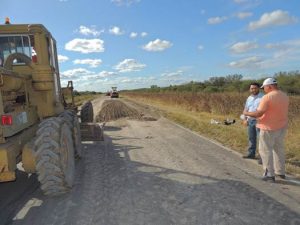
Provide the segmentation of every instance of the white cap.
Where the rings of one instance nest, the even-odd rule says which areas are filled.
[[[266,79],[265,79],[262,86],[260,87],[262,88],[267,85],[277,84],[277,81],[273,78],[268,78]]]

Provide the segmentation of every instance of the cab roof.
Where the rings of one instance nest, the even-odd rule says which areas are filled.
[[[51,35],[49,31],[41,24],[1,24],[0,27],[0,35],[5,34],[29,34],[40,33],[44,33],[48,35]]]

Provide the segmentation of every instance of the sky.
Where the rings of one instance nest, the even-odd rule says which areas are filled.
[[[119,90],[148,87],[152,85],[165,86],[181,84],[193,81],[205,81],[211,77],[238,74],[243,75],[243,79],[259,79],[264,77],[273,76],[276,72],[300,70],[300,0],[212,0],[208,1],[200,0],[1,0],[0,20],[4,21],[8,16],[13,24],[41,23],[51,32],[57,43],[61,82],[64,87],[68,80],[73,80],[75,89],[79,91],[105,91],[110,90],[112,86],[117,86]]]

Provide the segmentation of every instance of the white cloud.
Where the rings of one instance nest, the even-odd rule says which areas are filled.
[[[269,43],[265,45],[265,48],[270,49],[281,49],[286,47],[286,45],[277,43]]]
[[[280,10],[277,10],[270,13],[265,13],[261,16],[259,20],[257,21],[250,22],[248,26],[249,30],[254,30],[263,28],[273,26],[285,25],[294,23],[298,21],[297,18],[289,15],[289,12]]]
[[[91,68],[95,68],[99,66],[100,64],[101,66],[102,60],[100,59],[85,59],[79,60],[81,59],[77,59],[72,62],[75,64],[89,65]]]
[[[145,37],[149,34],[146,32],[142,32],[141,35],[141,37]]]
[[[160,83],[165,86],[168,85],[181,84],[187,80],[183,78],[178,76],[172,76],[170,77],[164,77],[159,80],[159,84]]]
[[[269,43],[265,45],[265,48],[274,51],[273,56],[274,59],[281,59],[288,62],[288,61],[297,60],[297,62],[300,56],[300,39],[296,39],[294,40],[288,40],[283,42],[277,43]]]
[[[113,34],[114,35],[120,35],[124,34],[124,30],[123,32],[119,27],[115,26],[113,27],[110,29],[109,28],[109,33]]]
[[[285,59],[286,61],[290,60],[290,58],[291,54],[292,56],[293,50],[289,48],[287,49],[283,49],[279,51],[277,51],[273,54],[273,58],[276,59]]]
[[[139,1],[141,0],[112,0],[110,1],[118,6],[122,6],[124,5],[129,6],[135,3],[141,2]]]
[[[149,87],[154,83],[152,82],[157,80],[156,78],[152,76],[134,77],[123,76],[119,76],[117,77],[112,77],[101,79],[101,84],[99,82],[99,85],[104,85],[107,86],[107,89],[110,89],[111,86],[118,86],[118,89],[139,88],[147,86]]]
[[[132,79],[128,78],[124,78],[119,82],[124,83],[132,83],[135,81]]]
[[[173,44],[171,42],[164,40],[157,39],[153,41],[151,41],[147,44],[144,46],[143,47],[144,50],[149,51],[163,51],[168,48],[170,48]]]
[[[119,77],[110,82],[113,83],[118,86],[124,86],[122,87],[126,89],[129,88],[139,88],[147,86],[150,87],[153,83],[153,81],[157,80],[156,78],[152,76],[134,77],[129,77],[123,76],[125,77]]]
[[[89,28],[85,26],[81,25],[79,28],[79,33],[80,33],[87,36],[88,35],[98,36],[104,31],[98,31],[93,27]]]
[[[62,82],[66,83],[66,81],[70,80],[74,80],[72,81],[76,82],[76,88],[79,88],[88,84],[87,82],[90,82],[90,85],[94,85],[97,82],[102,81],[108,77],[111,77],[116,75],[118,74],[114,72],[104,71],[99,72],[101,73],[96,73],[92,71],[87,70],[83,68],[75,68],[77,69],[68,70],[61,73]],[[85,87],[88,88],[90,87]]]
[[[116,64],[115,69],[122,73],[125,72],[139,71],[146,67],[146,65],[144,64],[142,64],[133,59],[126,59],[124,60],[117,65]]]
[[[67,61],[70,59],[66,56],[60,55],[58,55],[58,62],[62,63]]]
[[[87,70],[83,68],[75,68],[77,69],[68,70],[61,73],[61,78],[64,79],[78,79],[84,77],[82,76],[86,76],[94,74],[94,72]]]
[[[162,73],[161,76],[164,77],[169,77],[167,78],[174,77],[178,77],[182,75],[183,75],[183,71],[181,70],[179,70],[175,72],[170,72]]]
[[[236,61],[229,63],[229,66],[234,68],[259,70],[260,69],[264,69],[275,68],[282,69],[282,66],[288,65],[292,65],[298,62],[300,57],[300,39],[296,39],[294,40],[289,40],[278,43],[269,43],[264,46],[268,52],[264,51],[265,59],[262,59],[262,57],[256,56],[246,58]]]
[[[234,0],[235,3],[240,4],[245,3],[249,0]]]
[[[139,34],[135,32],[131,32],[130,34],[130,38],[136,38],[138,35]]]
[[[75,51],[83,53],[102,52],[104,52],[104,41],[100,39],[80,39],[76,38],[66,43],[65,48],[66,50]]]
[[[244,19],[252,16],[254,14],[251,12],[240,12],[235,15],[240,19]]]
[[[130,34],[130,38],[136,38],[139,34],[136,32],[131,32]],[[142,38],[147,36],[149,34],[145,32],[141,32],[143,33],[140,33],[140,35]]]
[[[101,71],[97,76],[100,78],[101,78],[109,77],[114,76],[118,74],[114,72],[105,71]]]
[[[223,22],[228,19],[226,18],[228,17],[223,16],[225,17],[212,17],[208,19],[208,24],[218,24]]]
[[[198,47],[198,51],[199,49],[200,51],[204,49],[204,46],[202,45],[198,45],[197,49]]]
[[[271,49],[281,49],[290,47],[291,48],[300,48],[300,39],[297,39],[293,40],[289,40],[279,43],[269,43],[265,45],[266,48]]]
[[[251,57],[246,58],[236,61],[230,62],[229,65],[230,67],[239,68],[244,68],[248,69],[253,68],[259,68],[261,67],[261,63],[263,62],[261,58],[256,56]]]
[[[239,42],[237,43],[236,43],[230,47],[230,50],[234,53],[243,53],[248,51],[254,49],[258,48],[258,44],[255,42]]]
[[[91,84],[93,84],[98,81],[100,80],[103,81],[107,79],[108,79],[108,77],[116,76],[118,74],[114,72],[104,71],[99,72],[101,73],[95,73],[84,76],[81,80],[84,81],[89,81],[94,82]]]
[[[158,82],[159,85],[164,85],[162,86],[173,84],[177,84],[186,82],[189,78],[186,77],[188,77],[185,73],[187,66],[183,67],[174,72],[166,72],[161,74],[161,77]]]

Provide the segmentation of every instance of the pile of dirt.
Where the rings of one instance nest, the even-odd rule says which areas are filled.
[[[141,119],[142,115],[135,109],[118,100],[105,100],[102,105],[101,109],[96,117],[96,122],[105,122],[113,120],[116,120],[120,118],[124,118],[137,119]]]

